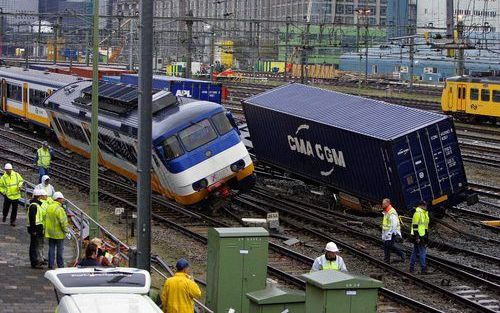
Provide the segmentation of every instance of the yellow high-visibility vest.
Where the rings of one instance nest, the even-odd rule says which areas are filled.
[[[20,189],[24,181],[20,174],[14,171],[11,171],[11,175],[9,175],[5,172],[0,179],[0,192],[6,196],[11,200],[17,200],[21,198],[21,194]]]
[[[50,149],[39,148],[37,151],[38,158],[37,165],[37,166],[45,168],[49,168],[51,161]]]
[[[428,229],[429,219],[428,211],[423,209],[419,207],[417,207],[412,219],[411,235],[414,235],[414,226],[417,226],[418,233],[421,237],[426,235]]]
[[[399,221],[399,218],[395,209],[391,207],[391,208],[388,212],[384,214],[382,224],[382,229],[385,231],[389,230],[391,226],[390,217],[393,214],[395,214],[398,218]],[[399,222],[396,230],[400,232],[401,226]]]

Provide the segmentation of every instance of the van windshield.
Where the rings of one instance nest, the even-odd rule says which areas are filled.
[[[217,138],[217,134],[212,125],[208,119],[205,119],[201,121],[194,124],[179,132],[179,137],[184,146],[185,146],[186,150],[191,151]]]

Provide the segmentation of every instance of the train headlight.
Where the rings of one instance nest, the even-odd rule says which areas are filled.
[[[233,172],[237,172],[243,169],[244,169],[245,165],[245,161],[242,159],[241,159],[236,162],[232,164],[231,164],[230,168]]]
[[[208,182],[207,179],[204,178],[192,184],[192,187],[195,191],[199,191],[207,187],[208,186]]]

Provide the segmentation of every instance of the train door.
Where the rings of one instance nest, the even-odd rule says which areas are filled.
[[[2,79],[1,84],[1,103],[2,111],[6,112],[6,106],[7,88],[7,84],[5,79]]]
[[[23,117],[27,118],[28,112],[28,100],[29,102],[28,95],[28,85],[27,83],[23,83],[22,95],[23,113]]]
[[[466,94],[467,86],[464,84],[458,84],[458,92],[457,107],[457,111],[460,111],[465,112],[466,108]]]

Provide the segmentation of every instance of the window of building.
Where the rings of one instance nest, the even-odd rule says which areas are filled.
[[[191,151],[217,138],[217,135],[214,129],[208,119],[206,119],[194,124],[179,132],[179,136],[181,141],[187,150]]]
[[[482,89],[481,92],[481,101],[489,102],[490,100],[490,90],[488,89]]]
[[[500,90],[493,90],[492,95],[492,101],[498,103],[500,103]]]
[[[470,100],[478,100],[479,96],[479,90],[474,88],[471,88],[470,91]]]
[[[184,152],[176,136],[171,136],[164,140],[163,145],[164,155],[167,160],[171,160],[180,156],[185,153]]]

